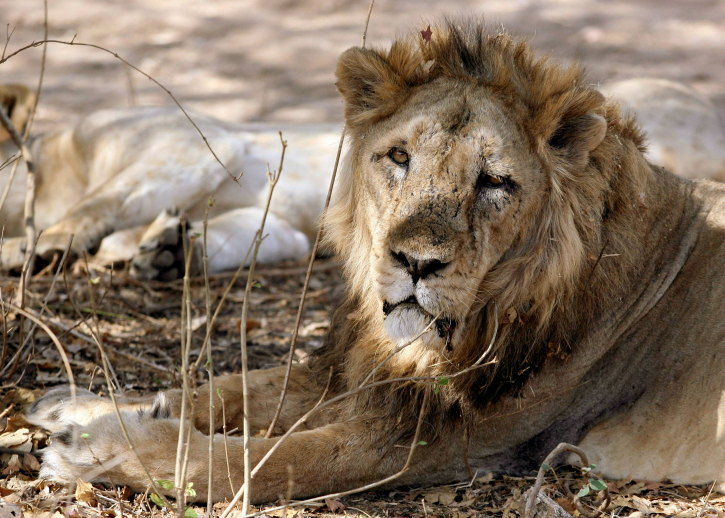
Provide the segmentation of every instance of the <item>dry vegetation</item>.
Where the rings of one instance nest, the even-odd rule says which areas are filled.
[[[73,306],[89,317],[92,311],[91,291],[97,304],[98,325],[121,391],[129,397],[179,385],[182,280],[172,283],[137,283],[124,272],[91,271],[91,283],[85,272],[67,273],[67,283],[61,278],[47,300],[46,320],[64,346],[78,384],[104,394],[106,389],[95,344]],[[149,517],[165,513],[143,495],[133,495],[98,484],[65,488],[37,479],[38,455],[33,453],[47,443],[47,435],[23,421],[22,410],[47,388],[67,381],[60,355],[46,334],[37,330],[18,357],[17,368],[11,377],[6,370],[0,377],[0,446],[29,453],[0,453],[0,496],[9,504],[19,504],[25,516],[51,516],[121,517],[120,500],[124,515]],[[461,517],[491,515],[512,518],[523,515],[522,495],[533,483],[533,478],[519,478],[479,473],[472,484],[395,491],[369,492],[308,506],[269,513],[273,516],[337,515],[394,517],[401,516],[444,516]],[[295,321],[295,312],[304,281],[306,264],[294,263],[259,268],[250,299],[248,330],[250,368],[262,368],[284,362]],[[624,517],[636,513],[692,518],[725,515],[725,496],[709,493],[709,488],[626,480],[608,482],[613,501],[609,511]],[[337,263],[332,259],[316,261],[301,324],[296,359],[301,361],[324,341],[329,311],[343,288]],[[247,280],[242,276],[232,288],[226,306],[221,312],[212,343],[216,374],[240,371],[239,337],[240,303]],[[577,493],[587,481],[581,471],[571,468],[559,468],[548,472],[543,490],[567,510],[573,512],[571,493]],[[191,282],[192,328],[191,359],[196,359],[205,335],[205,291],[203,279]],[[4,369],[13,364],[19,348],[18,314],[6,310],[7,334],[3,334]],[[27,307],[39,312],[51,284],[51,274],[32,280]],[[229,283],[229,275],[210,278],[213,308]],[[18,283],[16,278],[2,277],[3,300],[9,300]],[[218,503],[214,508],[218,514],[226,506]],[[201,368],[197,382],[206,380]],[[200,506],[196,510],[200,515],[206,510]]]

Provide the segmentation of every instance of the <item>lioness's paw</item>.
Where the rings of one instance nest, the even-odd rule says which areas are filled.
[[[170,281],[184,276],[184,270],[185,261],[182,223],[177,210],[166,210],[160,214],[147,230],[142,238],[141,243],[131,262],[130,274],[140,280],[153,280]],[[191,267],[192,273],[196,273],[200,260],[194,252]],[[187,225],[187,244],[189,238]]]
[[[78,477],[89,479],[87,473],[94,468],[95,461],[87,442],[92,436],[89,428],[78,425],[70,425],[60,432],[51,435],[51,442],[49,446],[42,450],[42,465],[38,476],[44,479],[62,483],[74,481]]]
[[[2,247],[0,251],[0,269],[7,271],[15,271],[19,272],[22,268],[24,263],[24,258],[26,247],[26,242],[25,238],[15,237],[17,238],[3,238]]]
[[[27,420],[52,432],[58,432],[65,429],[74,424],[86,424],[99,415],[102,406],[104,413],[108,410],[106,401],[89,391],[76,386],[76,393],[74,401],[70,386],[61,386],[49,391],[30,406],[27,412]]]

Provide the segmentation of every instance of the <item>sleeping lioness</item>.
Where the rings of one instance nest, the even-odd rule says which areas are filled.
[[[275,190],[259,258],[261,263],[304,258],[317,231],[316,219],[322,210],[339,136],[339,128],[236,126],[192,112],[191,115],[228,171],[217,162],[194,127],[177,107],[109,110],[94,112],[69,128],[32,138],[29,147],[40,171],[36,197],[36,227],[43,230],[35,252],[43,258],[65,249],[73,233],[72,251],[78,256],[82,251],[99,251],[105,261],[133,259],[132,273],[143,279],[171,279],[183,272],[178,211],[185,212],[192,222],[189,234],[199,233],[209,197],[213,198],[208,235],[210,273],[236,268],[244,258],[260,223],[268,192],[267,165],[274,171],[279,165],[282,147],[277,129],[282,129],[288,147],[280,181]],[[5,237],[0,258],[0,269],[20,269],[26,245],[21,221],[25,194],[25,166],[23,162],[0,215]],[[0,85],[0,100],[19,128],[23,127],[33,95],[26,87]],[[0,146],[0,164],[18,152],[14,143],[5,134]],[[0,170],[0,189],[5,187],[12,166]],[[109,234],[128,229],[103,241]]]
[[[535,55],[527,43],[473,22],[444,23],[396,40],[389,50],[348,49],[337,62],[337,86],[344,99],[350,149],[326,224],[326,237],[344,262],[347,295],[332,317],[328,342],[305,364],[294,364],[287,398],[276,433],[288,429],[323,398],[333,402],[287,438],[251,438],[252,465],[273,448],[279,447],[251,481],[251,501],[265,502],[285,493],[297,498],[353,489],[403,472],[387,486],[456,482],[476,472],[531,473],[560,441],[580,444],[605,477],[701,484],[725,479],[725,185],[684,179],[646,161],[643,134],[636,120],[590,86],[580,65],[561,65]],[[38,401],[27,417],[58,434],[44,454],[41,475],[59,481],[94,478],[145,490],[149,482],[136,456],[130,453],[110,401],[85,392],[73,404],[66,389],[57,389]],[[123,417],[131,439],[153,478],[173,480],[182,390],[172,390],[123,407]],[[206,500],[208,471],[227,474],[224,436],[216,435],[212,466],[208,465],[209,388],[201,387],[191,422],[188,474],[198,500]],[[284,368],[251,371],[249,417],[253,429],[269,428],[284,378]],[[226,404],[226,427],[243,426],[241,377],[225,375],[214,382]],[[240,489],[244,478],[242,437],[227,438],[231,486]],[[213,500],[230,498],[233,492],[225,477],[214,484]],[[215,428],[222,431],[222,404],[215,404]],[[418,447],[406,465],[414,440]]]

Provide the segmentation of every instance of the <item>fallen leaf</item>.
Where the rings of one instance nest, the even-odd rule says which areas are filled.
[[[453,504],[455,501],[456,496],[456,492],[452,489],[443,487],[444,488],[438,488],[434,490],[422,493],[427,503],[434,504],[438,504],[446,506]]]
[[[651,502],[643,498],[637,496],[633,496],[631,500],[630,506],[632,506],[639,511],[645,514],[649,514],[651,512],[652,504]]]
[[[564,497],[560,497],[555,499],[556,503],[557,503],[566,511],[570,514],[574,515],[576,509],[572,502],[569,498]]]
[[[32,471],[38,471],[41,469],[41,465],[35,456],[29,453],[26,453],[23,458],[23,465],[27,468]]]
[[[29,453],[32,447],[30,431],[26,428],[22,428],[9,433],[4,433],[0,435],[0,447],[17,449]]]
[[[346,507],[343,503],[338,500],[332,499],[324,499],[325,503],[330,511],[333,513],[335,513],[339,511],[344,511]]]
[[[646,484],[642,482],[640,482],[635,484],[624,489],[623,493],[630,495],[633,495],[638,494],[643,492],[646,488],[645,489]]]
[[[20,460],[18,455],[12,455],[8,463],[7,467],[3,470],[2,474],[9,475],[20,471],[22,464]]]
[[[424,41],[429,43],[432,35],[432,31],[430,25],[425,30],[421,31],[421,35]]]
[[[91,506],[95,506],[97,502],[92,484],[84,481],[77,477],[76,482],[75,497],[78,501],[86,503]]]

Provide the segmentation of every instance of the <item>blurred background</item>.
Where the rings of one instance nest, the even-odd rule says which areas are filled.
[[[116,52],[167,86],[184,105],[232,121],[336,122],[341,120],[342,106],[334,86],[334,71],[337,55],[350,46],[359,45],[369,3],[362,0],[48,0],[50,38],[98,44]],[[638,76],[652,76],[684,81],[713,100],[725,118],[725,0],[377,0],[371,17],[368,38],[369,45],[386,46],[395,34],[443,14],[484,16],[488,23],[531,39],[537,48],[561,59],[577,58],[587,63],[591,83]],[[109,55],[94,49],[50,44],[42,98],[35,131],[46,130],[96,109],[125,106],[171,104],[165,92]],[[43,37],[43,0],[0,0],[0,31],[13,31],[6,53]],[[37,47],[16,56],[0,66],[1,82],[37,83],[42,49]]]

